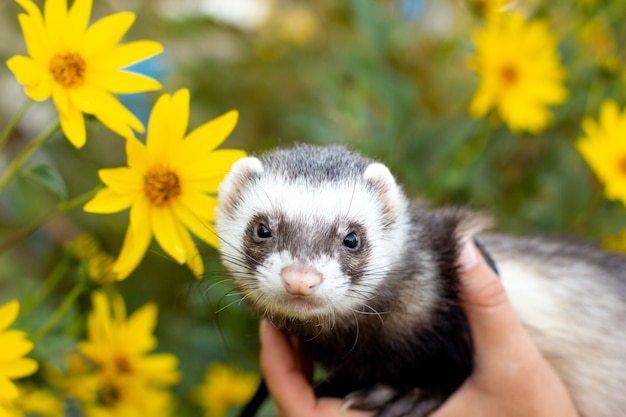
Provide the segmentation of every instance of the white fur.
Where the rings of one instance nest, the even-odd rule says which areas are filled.
[[[570,272],[585,276],[589,279],[562,279],[555,283],[555,278],[542,275],[539,266],[528,260],[521,259],[499,258],[497,253],[493,253],[509,297],[527,331],[547,359],[564,379],[582,416],[605,417],[620,415],[624,410],[613,408],[625,403],[626,395],[623,388],[626,384],[626,373],[617,371],[623,367],[623,363],[613,363],[610,358],[622,358],[626,351],[624,332],[613,332],[611,327],[624,325],[614,322],[614,317],[623,317],[626,312],[614,310],[623,308],[616,295],[605,292],[599,295],[594,286],[599,285],[597,273],[593,268],[575,264]]]

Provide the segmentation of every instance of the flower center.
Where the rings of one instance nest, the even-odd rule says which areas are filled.
[[[181,187],[179,177],[175,172],[164,166],[159,164],[149,170],[144,179],[144,188],[146,195],[152,204],[153,205],[159,207],[169,203],[181,194]]]
[[[116,403],[120,401],[122,397],[121,393],[120,388],[111,384],[110,385],[106,384],[100,389],[97,394],[97,402],[102,405],[106,407],[110,407],[115,405]]]
[[[56,82],[66,88],[82,85],[83,84],[87,65],[81,55],[71,52],[65,53],[57,54],[51,59],[49,68]]]
[[[505,84],[509,85],[513,85],[517,83],[519,76],[517,69],[513,66],[509,64],[503,66],[500,70],[500,74],[501,78]]]
[[[114,360],[115,367],[117,371],[121,374],[127,374],[132,373],[132,367],[127,357],[121,356],[116,356]]]
[[[621,155],[617,162],[619,171],[622,175],[626,176],[626,154],[622,155]]]

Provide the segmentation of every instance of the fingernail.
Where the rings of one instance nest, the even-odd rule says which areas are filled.
[[[475,267],[478,263],[478,258],[477,251],[475,247],[470,240],[464,240],[462,244],[461,251],[457,263],[460,271],[466,271],[471,269]]]

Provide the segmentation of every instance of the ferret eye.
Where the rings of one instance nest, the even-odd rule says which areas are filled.
[[[351,232],[344,238],[343,243],[344,246],[350,249],[356,249],[359,245],[359,238],[357,234],[353,232]]]
[[[264,240],[270,239],[272,237],[272,233],[269,228],[265,225],[263,224],[259,224],[256,229],[256,235],[259,239]]]

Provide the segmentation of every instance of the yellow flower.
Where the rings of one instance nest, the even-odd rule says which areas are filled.
[[[18,397],[19,392],[12,380],[28,376],[34,373],[38,368],[37,362],[33,359],[23,357],[34,348],[33,343],[27,340],[24,332],[16,330],[8,330],[8,328],[15,320],[19,312],[19,303],[16,299],[0,306],[0,400],[10,400]]]
[[[547,107],[563,103],[566,99],[568,93],[562,83],[565,77],[565,71],[560,64],[556,46],[557,41],[545,22],[537,21],[526,23],[523,17],[516,14],[497,14],[488,19],[485,28],[474,33],[473,38],[476,45],[476,53],[469,65],[479,74],[479,87],[472,99],[469,109],[471,115],[475,117],[483,117],[493,108],[513,132],[524,131],[539,133],[552,121],[552,115]]]
[[[626,205],[626,111],[621,112],[614,101],[608,100],[602,103],[598,122],[590,118],[584,118],[582,126],[585,136],[579,139],[576,145],[578,150],[590,166],[598,178],[605,186],[605,196],[611,200],[620,200]]]
[[[605,236],[602,242],[602,247],[607,251],[611,252],[615,252],[626,253],[626,229],[625,229],[615,235],[609,235]]]
[[[224,364],[213,364],[207,368],[204,383],[195,389],[193,396],[194,400],[205,410],[205,417],[223,417],[231,407],[245,404],[253,395],[259,383],[259,377],[253,373],[245,373],[239,372]]]
[[[178,359],[173,355],[165,353],[151,354],[156,345],[156,339],[153,334],[156,323],[157,308],[154,303],[149,303],[140,308],[127,318],[124,302],[119,295],[106,296],[103,292],[97,291],[92,294],[93,311],[89,315],[87,321],[88,340],[79,344],[79,352],[71,354],[67,357],[68,376],[65,378],[55,377],[56,382],[68,397],[78,400],[83,415],[87,417],[115,417],[170,416],[174,397],[168,387],[180,381],[180,374],[177,370]]]
[[[75,0],[68,11],[66,0],[46,0],[43,12],[30,0],[16,0],[27,13],[18,16],[30,57],[17,55],[7,61],[8,67],[25,87],[26,94],[34,100],[41,101],[52,98],[59,113],[61,126],[68,140],[76,147],[84,146],[86,138],[85,124],[83,113],[93,115],[111,130],[124,137],[133,137],[133,130],[143,133],[144,126],[131,112],[120,103],[114,95],[158,90],[162,87],[156,80],[120,69],[162,52],[162,45],[153,41],[138,41],[117,45],[134,21],[135,13],[121,12],[105,17],[88,27],[93,0]]]
[[[20,396],[9,402],[6,408],[7,416],[12,417],[38,416],[45,417],[63,417],[64,405],[63,400],[52,392],[48,390],[34,387],[33,386],[20,387]],[[0,412],[0,416],[3,417],[2,412]]]
[[[583,44],[584,49],[603,70],[613,74],[617,73],[621,70],[622,66],[621,60],[617,52],[616,41],[610,24],[607,18],[603,15],[599,15],[589,19],[579,33],[579,37]]]
[[[483,16],[488,17],[496,13],[502,12],[510,8],[515,4],[515,0],[468,0],[469,6],[479,14]]]
[[[273,26],[282,40],[297,45],[305,45],[315,38],[319,32],[319,25],[314,15],[310,9],[304,6],[298,5],[294,5],[286,6],[282,5],[275,9],[273,18],[268,22],[268,26]]]
[[[99,240],[92,234],[87,232],[83,232],[74,237],[70,243],[70,248],[75,258],[80,261],[88,261],[102,252],[102,250]]]
[[[207,194],[216,194],[218,185],[235,161],[246,154],[240,150],[214,150],[231,133],[237,122],[238,112],[231,111],[198,127],[186,136],[189,114],[189,90],[183,88],[173,95],[165,94],[160,97],[154,106],[149,122],[146,145],[133,137],[127,141],[126,147],[128,167],[99,170],[99,176],[107,187],[101,191],[83,207],[85,211],[96,213],[113,213],[130,208],[130,223],[121,252],[113,268],[119,279],[124,279],[135,269],[146,252],[153,235],[164,251],[181,264],[187,263],[196,276],[200,276],[204,269],[202,261],[188,229],[195,235],[213,246],[218,247],[218,242],[213,225],[216,197]]]
[[[87,359],[97,367],[100,374],[108,380],[131,378],[149,384],[160,386],[169,386],[179,381],[180,375],[177,370],[178,360],[174,355],[166,353],[149,354],[156,346],[157,340],[152,333],[156,325],[157,309],[155,303],[148,303],[136,311],[127,320],[125,304],[119,295],[113,295],[109,297],[102,292],[97,291],[92,294],[93,311],[89,315],[87,321],[88,340],[80,343],[79,350]]]
[[[84,417],[141,417],[145,416],[158,417],[171,415],[173,404],[173,396],[171,391],[142,383],[134,379],[121,377],[115,378],[106,378],[101,375],[93,375],[90,382],[83,379],[78,380],[76,390]]]
[[[87,264],[87,271],[90,279],[97,284],[102,285],[106,285],[111,284],[117,281],[117,276],[113,271],[114,258],[107,253],[101,252],[90,259]]]

